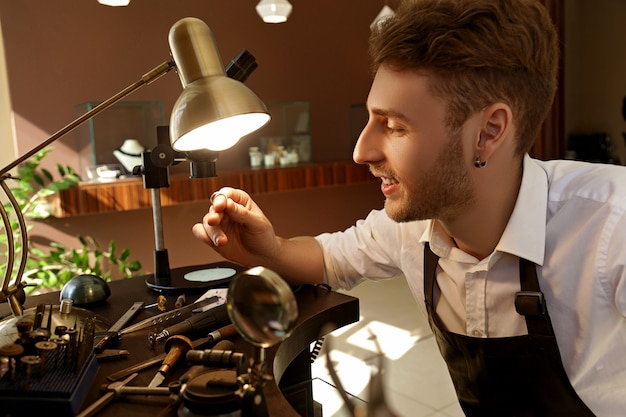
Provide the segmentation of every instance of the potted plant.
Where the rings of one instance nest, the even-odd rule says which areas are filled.
[[[49,289],[58,290],[73,277],[82,274],[91,274],[99,276],[109,282],[112,278],[113,269],[117,268],[121,277],[126,278],[139,274],[142,266],[137,260],[130,260],[130,250],[126,248],[118,250],[116,243],[112,240],[104,247],[91,236],[77,235],[77,247],[69,248],[58,242],[51,241],[46,248],[37,247],[28,242],[28,256],[25,270],[22,276],[23,282],[28,284],[25,293],[40,292]],[[43,159],[52,148],[45,148],[18,168],[18,176],[15,186],[10,188],[26,221],[37,219],[44,219],[50,216],[48,196],[75,185],[82,179],[72,167],[56,164],[56,176],[46,169],[40,166]],[[8,251],[7,233],[0,234],[0,256]],[[11,233],[19,233],[18,221],[11,219]],[[0,267],[0,273],[4,275],[7,265],[5,261]],[[16,253],[22,251],[16,239]],[[12,209],[7,201],[5,208],[9,213]],[[27,230],[31,229],[33,225],[27,225]]]

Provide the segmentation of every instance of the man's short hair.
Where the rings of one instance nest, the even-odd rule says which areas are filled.
[[[432,76],[431,91],[445,101],[448,111],[446,122],[451,129],[458,129],[470,115],[496,102],[503,102],[510,106],[513,112],[517,134],[517,155],[529,152],[553,102],[556,90],[559,58],[558,36],[548,13],[538,0],[405,0],[397,9],[394,16],[386,19],[373,29],[370,39],[370,51],[374,72],[382,65],[393,70],[422,70]]]

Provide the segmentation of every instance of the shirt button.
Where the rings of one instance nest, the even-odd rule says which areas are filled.
[[[471,334],[472,336],[477,337],[482,337],[483,335],[482,331],[481,331],[477,329],[476,329],[471,332]]]

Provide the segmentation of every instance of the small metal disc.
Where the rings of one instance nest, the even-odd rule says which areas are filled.
[[[21,355],[24,353],[24,347],[21,345],[14,343],[10,344],[7,344],[1,347],[0,348],[0,356],[13,357]]]
[[[35,343],[35,347],[38,349],[43,350],[51,350],[56,349],[58,345],[54,342],[52,341],[40,341]]]
[[[39,356],[35,355],[25,355],[20,358],[20,361],[25,364],[30,365],[36,365],[40,363],[41,362],[41,358]]]

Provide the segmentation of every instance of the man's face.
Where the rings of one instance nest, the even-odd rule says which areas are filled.
[[[356,163],[368,163],[373,174],[382,179],[381,190],[386,197],[385,209],[390,218],[399,222],[429,219],[452,220],[474,200],[473,184],[468,169],[473,156],[464,149],[471,147],[462,145],[466,135],[463,130],[451,135],[444,122],[445,108],[443,101],[432,94],[428,88],[429,76],[412,71],[393,71],[382,66],[377,72],[371,88],[367,103],[369,120],[362,132],[356,145],[353,156]]]

